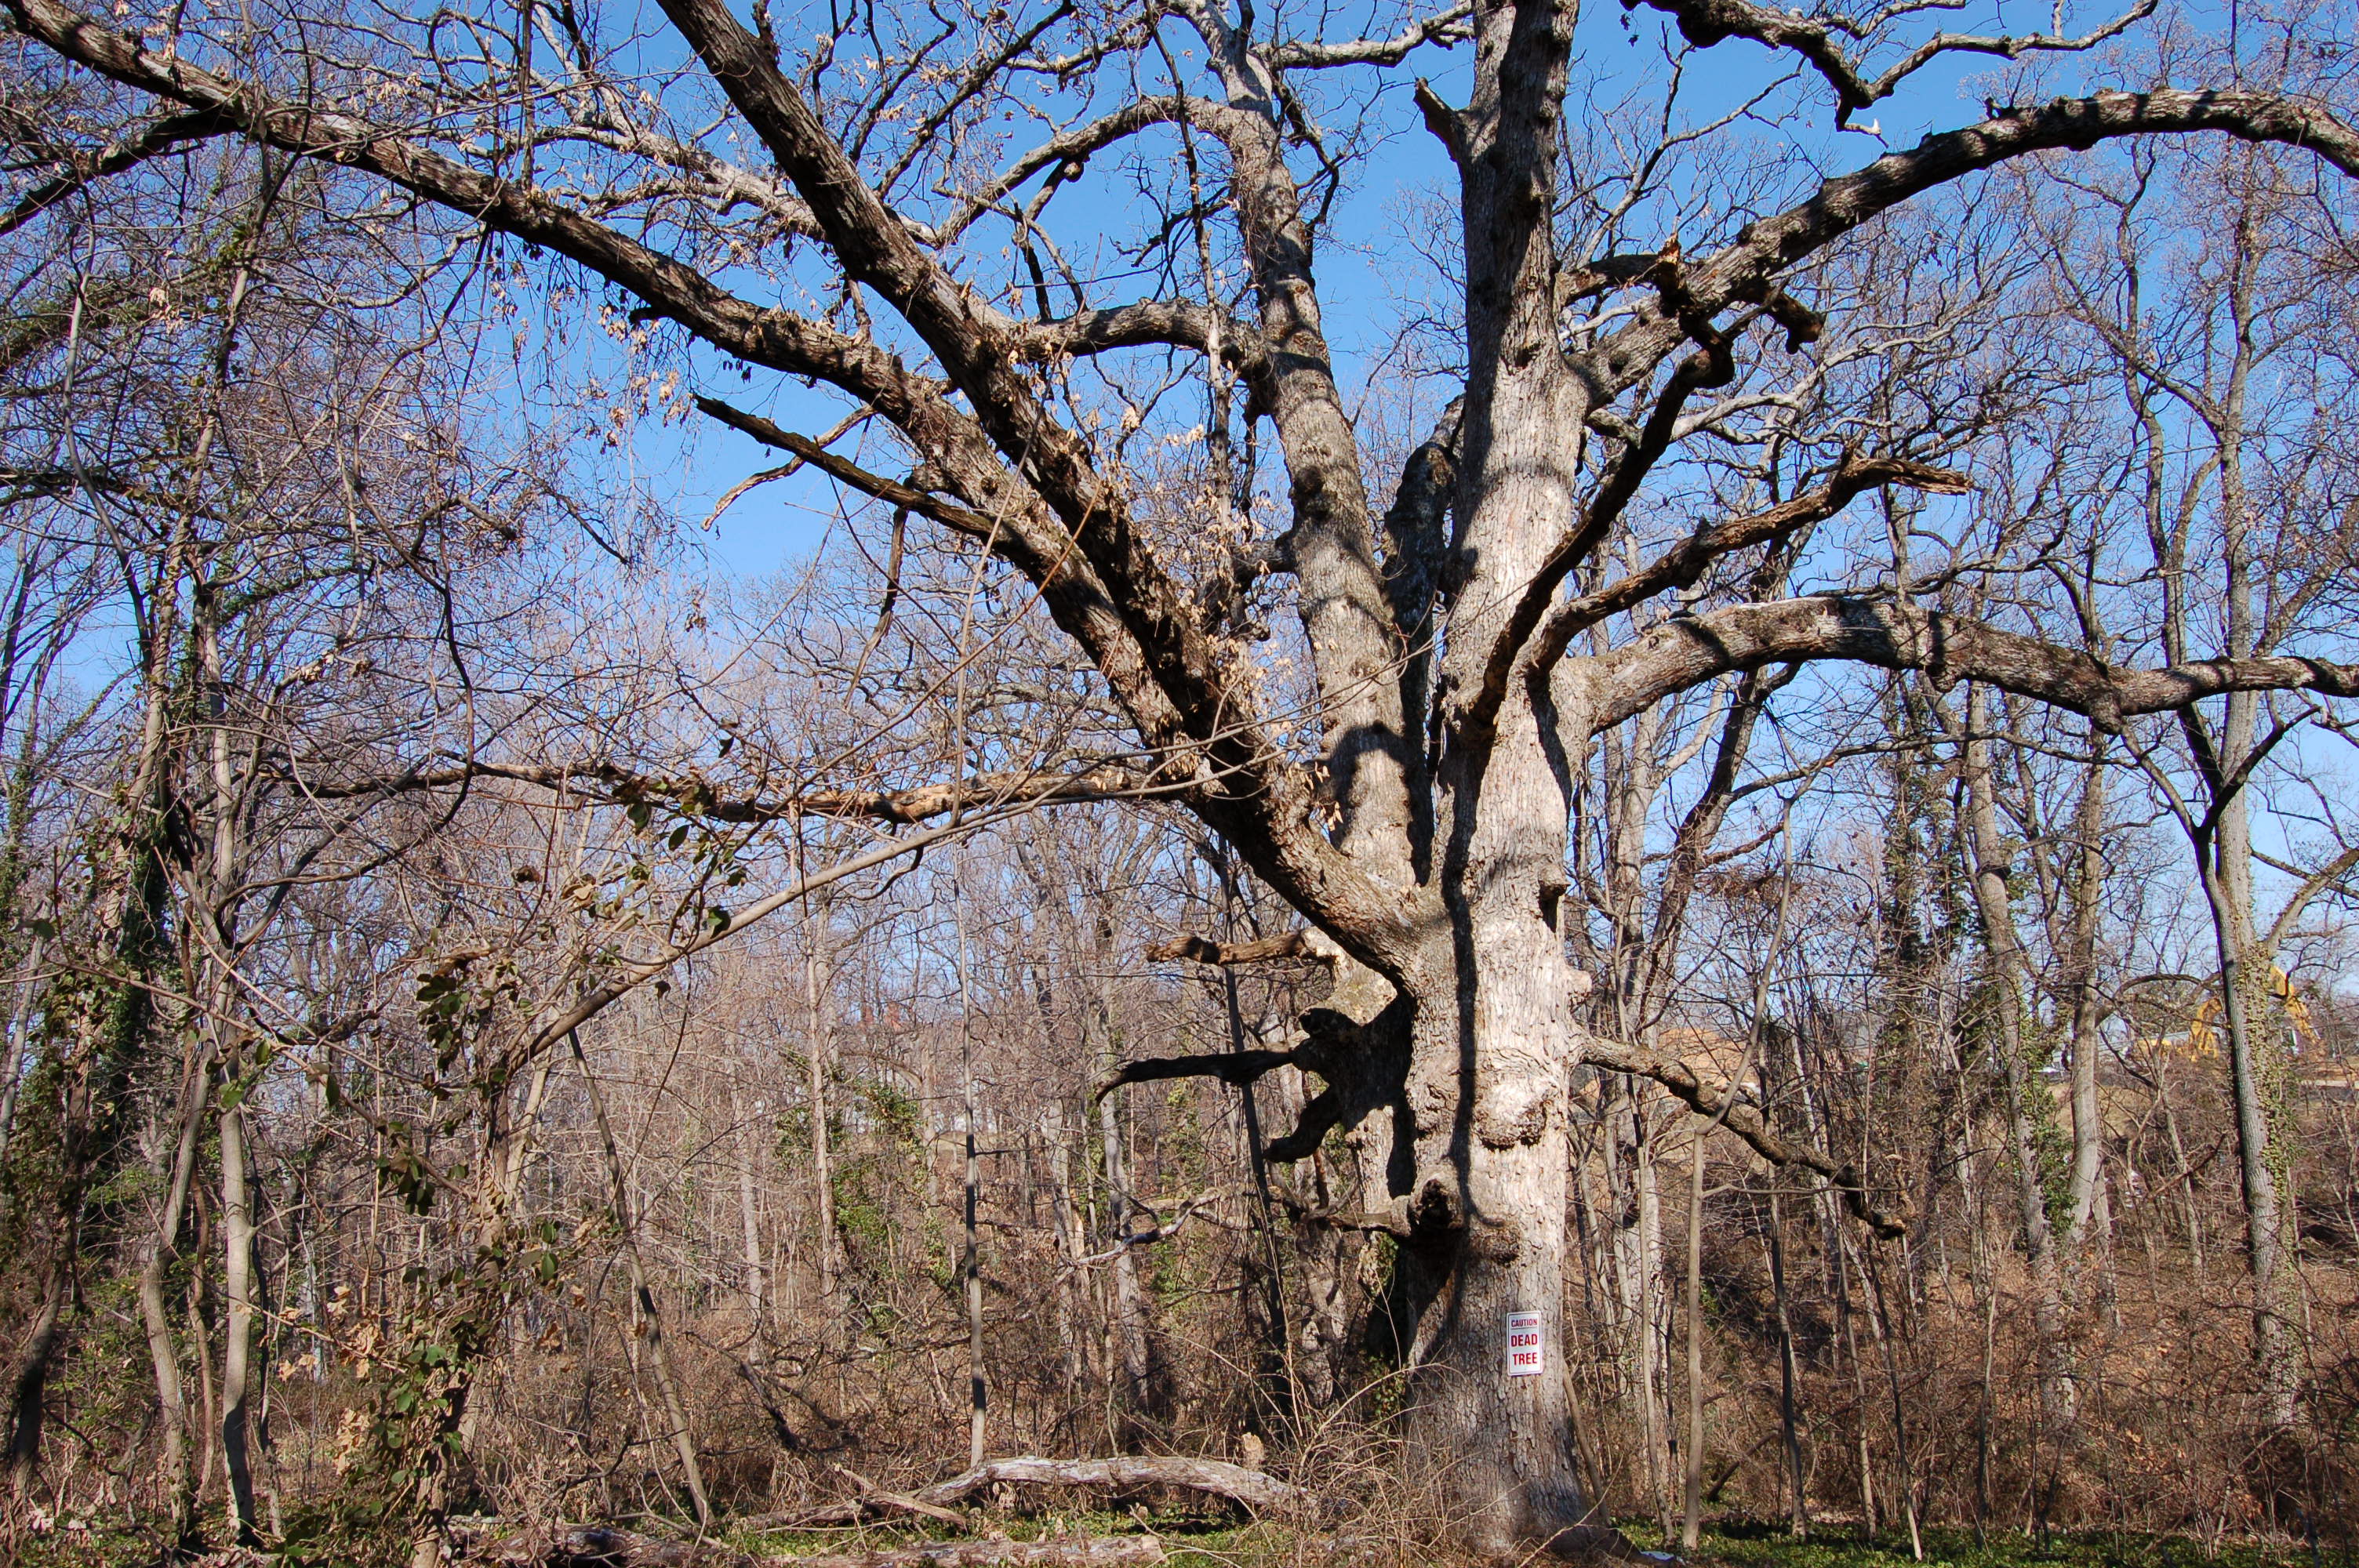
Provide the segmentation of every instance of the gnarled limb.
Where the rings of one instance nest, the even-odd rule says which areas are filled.
[[[1387,699],[1397,673],[1392,619],[1375,562],[1356,434],[1336,379],[1313,267],[1313,235],[1298,185],[1285,160],[1279,81],[1243,29],[1230,27],[1219,5],[1197,4],[1181,8],[1203,38],[1229,100],[1222,111],[1197,117],[1228,151],[1240,233],[1252,274],[1271,369],[1260,391],[1284,452],[1290,493],[1289,563],[1300,586],[1299,611],[1319,686],[1324,762],[1340,811],[1337,843],[1383,881],[1402,888],[1414,885],[1408,835],[1410,808],[1397,703]]]
[[[864,183],[757,39],[714,0],[675,0],[667,11],[732,95],[803,198],[846,273],[888,299],[926,341],[975,410],[969,416],[876,343],[731,294],[696,268],[636,241],[528,185],[483,173],[350,114],[283,103],[260,89],[206,70],[51,0],[5,0],[14,26],[66,59],[162,99],[218,112],[251,141],[364,169],[471,220],[550,249],[646,300],[646,314],[671,320],[732,356],[839,386],[897,427],[972,509],[1000,524],[994,548],[1039,587],[1052,616],[1085,650],[1154,752],[1209,779],[1201,810],[1274,886],[1367,961],[1398,972],[1417,961],[1418,944],[1402,940],[1403,894],[1386,889],[1312,826],[1310,781],[1254,720],[1258,703],[1206,635],[1193,600],[1164,568],[1079,438],[1051,418],[1027,384],[1012,349],[1021,329],[951,277]]]
[[[1092,1101],[1100,1099],[1118,1087],[1136,1083],[1198,1076],[1216,1077],[1234,1087],[1243,1087],[1280,1067],[1297,1064],[1299,1058],[1293,1050],[1257,1050],[1160,1058],[1141,1058],[1126,1062],[1101,1078],[1093,1089]]]
[[[1256,963],[1299,957],[1332,963],[1343,957],[1339,949],[1314,927],[1302,927],[1276,935],[1240,942],[1226,942],[1194,935],[1180,935],[1148,946],[1146,957],[1159,961],[1180,959],[1222,966]]]
[[[1683,38],[1701,49],[1734,37],[1746,38],[1770,48],[1790,50],[1808,61],[1834,88],[1838,102],[1837,125],[1845,124],[1853,113],[1889,96],[1908,77],[1943,53],[1972,53],[2014,59],[2031,53],[2082,52],[2117,37],[2155,11],[2159,0],[2137,0],[2128,10],[2085,34],[1976,35],[1944,32],[1917,47],[1895,65],[1870,79],[1836,39],[1839,31],[1859,37],[1873,30],[1900,7],[1861,24],[1768,8],[1743,0],[1623,0],[1626,10],[1643,5],[1673,16]]]
[[[595,761],[569,764],[533,765],[468,762],[440,768],[417,768],[384,780],[305,785],[315,798],[353,798],[451,787],[480,779],[506,781],[584,795],[593,804],[622,805],[658,801],[685,816],[748,826],[806,816],[860,819],[909,825],[962,811],[1000,811],[1018,806],[1130,798],[1184,786],[1184,781],[1159,782],[1153,770],[1113,762],[1067,773],[1002,772],[902,790],[819,789],[781,795],[723,796],[698,774],[664,779],[632,772],[610,762]]]
[[[890,505],[918,514],[967,536],[995,542],[1001,532],[991,518],[910,486],[871,472],[827,449],[821,443],[778,427],[774,422],[701,394],[693,399],[700,411],[766,445],[789,453],[850,487]]]
[[[223,116],[210,109],[194,109],[161,117],[102,148],[84,153],[58,149],[49,156],[63,167],[60,173],[27,192],[0,219],[0,236],[13,232],[43,211],[99,179],[125,171],[190,144],[233,132],[234,128]]]
[[[1903,601],[1857,595],[1828,594],[1731,608],[1669,622],[1613,653],[1560,665],[1556,678],[1574,705],[1592,698],[1593,733],[1621,722],[1665,697],[1730,672],[1781,663],[1839,659],[1891,669],[1923,670],[1939,684],[1978,680],[2082,714],[2114,733],[2129,716],[2167,711],[2234,690],[2311,690],[2332,696],[2359,696],[2359,666],[2288,656],[2190,662],[2161,669],[2118,669],[2084,652]]]
[[[1416,49],[1429,43],[1450,47],[1468,40],[1473,36],[1469,20],[1473,9],[1471,0],[1462,0],[1442,10],[1413,22],[1390,38],[1359,39],[1338,43],[1302,41],[1272,45],[1264,53],[1268,64],[1277,70],[1317,69],[1365,64],[1391,65],[1398,63]]]
[[[1271,372],[1269,345],[1256,328],[1201,302],[1149,299],[1125,306],[1079,312],[1024,328],[1021,351],[1045,360],[1059,355],[1081,357],[1125,348],[1163,345],[1184,347],[1209,354],[1216,341],[1223,357],[1266,402]]]

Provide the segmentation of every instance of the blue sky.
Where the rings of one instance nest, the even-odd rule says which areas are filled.
[[[1387,267],[1400,265],[1402,202],[1419,192],[1451,189],[1455,177],[1439,145],[1421,126],[1409,99],[1413,72],[1422,72],[1452,103],[1465,100],[1470,50],[1422,49],[1404,70],[1386,73],[1374,118],[1383,135],[1379,154],[1356,167],[1318,263],[1322,303],[1347,395],[1365,383],[1371,358],[1388,342],[1399,298]],[[835,512],[832,485],[801,476],[761,488],[739,499],[704,542],[712,572],[723,577],[765,576],[806,557],[816,547]],[[780,460],[746,438],[701,420],[690,427],[642,424],[637,432],[636,468],[650,496],[687,521],[701,521],[730,486]],[[1882,135],[1833,131],[1831,94],[1811,88],[1820,107],[1809,136],[1820,165],[1831,171],[1872,161],[1887,144],[1903,146],[1925,132],[1980,118],[1979,106],[1959,82],[2001,62],[1969,57],[1962,67],[1937,67],[1860,119],[1881,126]],[[1583,65],[1603,74],[1631,70],[1658,76],[1669,20],[1648,10],[1628,15],[1610,1],[1589,6],[1580,25]],[[1783,58],[1741,39],[1694,55],[1682,101],[1698,118],[1712,118],[1787,68]],[[745,384],[707,357],[701,362],[705,390],[759,409],[791,428],[816,434],[841,417],[841,403],[762,372]],[[2049,16],[2031,6],[1983,6],[1941,19],[1951,27],[2045,27]],[[1088,183],[1061,208],[1124,200],[1094,167]],[[1114,283],[1093,304],[1114,304],[1135,297]],[[1166,26],[1176,45],[1184,29],[1176,21]],[[1337,25],[1328,36],[1350,36],[1353,29]]]

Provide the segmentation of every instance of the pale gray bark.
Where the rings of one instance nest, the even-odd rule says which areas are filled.
[[[1968,692],[1959,760],[1967,792],[1966,825],[1974,898],[1984,930],[1997,1037],[1995,1046],[2016,1180],[2017,1210],[2029,1274],[2043,1421],[2055,1441],[2069,1441],[2079,1403],[2073,1351],[2069,1337],[2061,1264],[2047,1208],[2046,1173],[2038,1153],[2031,1097],[2048,1093],[2026,1054],[2023,1022],[2031,1007],[2030,971],[2016,925],[2009,881],[2014,853],[2000,829],[1991,753],[1992,708],[1988,688],[1977,683]]]
[[[226,1312],[221,1390],[221,1436],[234,1516],[241,1540],[258,1541],[251,1447],[253,1415],[248,1404],[254,1393],[250,1367],[255,1317],[254,1256],[255,1232],[243,1103],[230,1103],[219,1111],[224,1294]],[[223,1088],[228,1089],[239,1080],[240,1058],[234,1052],[223,1057]]]
[[[837,1238],[830,1122],[833,1039],[831,902],[823,897],[804,904],[804,965],[807,1106],[810,1121],[809,1142],[813,1207],[813,1253],[817,1296],[815,1303],[822,1348],[832,1350],[841,1345],[843,1317],[839,1288],[839,1241]]]
[[[12,1135],[27,1060],[25,1048],[37,990],[36,983],[46,947],[45,940],[36,934],[18,968],[6,1029],[5,1053],[0,1053],[0,1156],[5,1156]]]
[[[138,1288],[142,1324],[156,1382],[161,1452],[159,1472],[166,1510],[176,1537],[185,1537],[193,1524],[196,1482],[188,1456],[189,1414],[179,1346],[171,1326],[164,1292],[167,1272],[179,1249],[212,1078],[212,1058],[196,1030],[186,1033],[189,1054],[165,1176],[165,1195],[141,1265]]]
[[[2097,971],[2097,941],[2107,863],[2103,839],[2107,821],[2108,760],[2103,737],[2092,735],[2093,753],[2084,769],[2069,857],[2065,1000],[2068,1013],[2072,1147],[2066,1248],[2078,1258],[2092,1242],[2102,1248],[2111,1244],[2104,1203],[2104,1127],[2099,1094],[2099,1069],[2104,1050],[2102,1029],[2104,1002]]]
[[[756,1366],[764,1359],[769,1302],[756,1175],[768,1151],[760,1129],[766,1124],[758,1099],[750,1112],[738,1090],[733,1084],[731,1108],[737,1125],[737,1195],[742,1239],[742,1287],[746,1299],[749,1324],[748,1357]]]
[[[1875,485],[1954,490],[1959,479],[1887,456],[1842,465],[1809,497],[1702,529],[1616,586],[1586,577],[1702,393],[1733,381],[1747,320],[1776,321],[1799,351],[1821,324],[1784,289],[1801,264],[1914,198],[2012,160],[2123,137],[2215,133],[2299,146],[2346,173],[2359,172],[2359,135],[2312,101],[2234,90],[2159,88],[2010,107],[1832,177],[1692,260],[1671,246],[1615,266],[1557,254],[1573,9],[1555,3],[1483,4],[1399,45],[1267,44],[1212,0],[1170,7],[1206,44],[1220,96],[1144,92],[925,221],[895,209],[913,189],[873,178],[765,38],[717,0],[663,0],[680,53],[723,95],[762,168],[704,162],[727,193],[822,254],[843,298],[898,319],[877,337],[752,299],[559,185],[479,167],[473,146],[371,124],[351,105],[299,106],[48,0],[5,0],[16,32],[128,88],[282,152],[332,160],[580,266],[721,355],[832,387],[892,429],[925,475],[894,481],[772,426],[777,440],[835,481],[995,551],[1093,665],[1144,759],[1121,782],[1166,794],[1234,844],[1259,877],[1340,949],[1336,989],[1285,1058],[1328,1079],[1271,1156],[1303,1159],[1333,1130],[1362,1136],[1357,1210],[1400,1238],[1403,1281],[1416,1308],[1417,1440],[1453,1462],[1451,1483],[1473,1547],[1503,1555],[1597,1540],[1575,1465],[1564,1327],[1567,1085],[1584,1051],[1562,910],[1571,784],[1599,734],[1720,677],[1826,659],[1977,681],[2087,715],[2099,727],[2263,688],[2359,694],[2359,671],[2248,650],[2141,671],[1877,593],[1770,601],[1766,589],[1575,655],[1581,633],[1697,582],[1737,551],[1782,544]],[[1418,103],[1459,169],[1465,396],[1400,489],[1380,571],[1356,431],[1336,384],[1313,264],[1318,233],[1288,158],[1311,132],[1284,74],[1464,38],[1474,56],[1463,109],[1422,88]],[[1052,394],[1043,363],[1120,341],[1232,357],[1285,450],[1289,519],[1266,565],[1295,579],[1317,722],[1270,710],[1260,667],[1159,548],[1152,511]],[[1066,169],[1154,124],[1219,141],[1258,328],[1232,331],[1214,298],[1038,324],[1011,319],[951,242],[1035,175]],[[1684,21],[1796,50],[1854,100],[1886,79],[1844,58],[1826,29],[1750,6],[1672,7]],[[797,805],[895,823],[963,813],[989,785],[967,779],[918,792],[863,787]],[[1144,1305],[1128,1246],[1115,1257],[1114,1355],[1137,1396],[1149,1377]],[[1554,1377],[1498,1376],[1503,1314],[1540,1313]],[[1731,1108],[1729,1130],[1826,1175],[1872,1220],[1864,1183],[1829,1152],[1796,1149]],[[1623,326],[1569,348],[1563,308],[1610,287],[1630,290]],[[1126,1229],[1132,1200],[1113,1098],[1099,1108],[1112,1229]],[[1706,1091],[1640,1042],[1595,1049],[1698,1107]],[[1043,783],[1027,800],[1103,798],[1109,773]],[[1113,1019],[1093,1017],[1093,1054],[1117,1066]],[[815,1141],[827,1117],[813,1044]]]

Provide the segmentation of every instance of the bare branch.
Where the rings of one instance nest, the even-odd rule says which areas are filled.
[[[775,796],[726,796],[699,774],[665,778],[634,773],[608,761],[568,764],[523,765],[474,762],[410,771],[384,780],[306,785],[315,798],[353,798],[448,788],[478,780],[501,780],[587,797],[588,803],[623,806],[658,802],[682,816],[741,825],[758,825],[810,816],[909,825],[957,813],[1034,805],[1130,798],[1181,785],[1159,783],[1152,771],[1112,761],[1076,772],[1055,773],[1008,772],[978,774],[967,780],[897,790],[821,789]]]
[[[1473,34],[1468,21],[1474,7],[1465,1],[1415,22],[1389,38],[1365,38],[1339,43],[1296,42],[1275,45],[1262,51],[1269,65],[1279,70],[1325,68],[1365,64],[1394,65],[1428,42],[1450,47],[1469,40]]]
[[[2158,670],[2117,670],[2080,649],[2039,641],[1973,620],[1890,600],[1847,594],[1829,594],[1767,603],[1742,605],[1667,622],[1606,656],[1560,665],[1559,680],[1578,683],[1566,696],[1603,730],[1670,696],[1726,673],[1777,663],[1843,659],[1896,670],[1922,670],[1940,686],[1977,679],[2082,714],[2112,733],[2130,716],[2168,711],[2231,691],[2312,690],[2333,696],[2359,696],[2359,666],[2288,656],[2191,662]]]
[[[717,398],[699,395],[693,402],[704,414],[774,449],[788,451],[842,482],[877,500],[917,514],[968,536],[996,542],[1002,531],[986,516],[908,485],[876,475],[832,452],[816,440],[786,430],[766,418],[739,409]]]
[[[1549,613],[1533,639],[1536,661],[1549,663],[1561,656],[1577,633],[1613,615],[1643,603],[1665,592],[1693,586],[1719,560],[1738,550],[1789,535],[1797,530],[1835,515],[1861,492],[1887,483],[1939,493],[1963,493],[1968,487],[1964,475],[1900,458],[1846,458],[1825,486],[1763,512],[1702,527],[1655,560],[1595,591],[1560,604]]]
[[[2359,134],[2321,104],[2289,96],[2240,90],[2191,90],[2162,87],[2143,92],[2106,92],[2078,99],[2060,98],[2036,108],[2007,108],[1973,126],[1935,134],[1854,172],[1827,178],[1808,201],[1746,226],[1735,242],[1680,272],[1680,284],[1696,314],[1706,319],[1739,302],[1763,300],[1777,273],[1906,200],[1975,172],[2037,152],[2093,146],[2126,136],[2218,132],[2256,143],[2276,143],[2308,149],[2346,175],[2359,176]],[[1690,336],[1683,320],[1667,310],[1625,328],[1575,358],[1602,402],[1645,379]]]
[[[2082,52],[2117,37],[2155,11],[2159,0],[2136,0],[2130,9],[2089,33],[2075,37],[2049,34],[2014,36],[1941,33],[1916,48],[1894,66],[1870,80],[1834,40],[1841,22],[1765,7],[1744,0],[1623,0],[1626,10],[1643,5],[1673,16],[1682,37],[1698,48],[1708,48],[1733,37],[1746,38],[1770,48],[1790,50],[1808,61],[1834,89],[1838,101],[1837,125],[1845,124],[1852,114],[1888,96],[1909,76],[1942,54],[1959,52],[1984,54],[2014,59],[2033,52]],[[1842,27],[1856,36],[1862,27]]]
[[[1233,966],[1298,957],[1324,962],[1336,961],[1342,953],[1314,927],[1303,927],[1277,935],[1242,942],[1223,942],[1190,934],[1150,946],[1146,954],[1152,960],[1166,961],[1182,958],[1217,966]]]
[[[1759,1108],[1741,1098],[1741,1086],[1728,1085],[1715,1095],[1682,1061],[1658,1052],[1591,1035],[1583,1043],[1582,1056],[1590,1065],[1610,1071],[1636,1075],[1658,1083],[1698,1114],[1715,1119],[1773,1164],[1799,1167],[1821,1175],[1838,1191],[1846,1207],[1879,1235],[1889,1239],[1907,1234],[1906,1222],[1882,1210],[1870,1199],[1864,1181],[1854,1167],[1839,1162],[1817,1148],[1787,1141],[1769,1128]]]
[[[106,146],[88,154],[59,152],[57,159],[67,166],[60,173],[27,192],[0,220],[0,236],[12,232],[43,211],[99,179],[125,171],[193,142],[231,133],[236,128],[223,116],[211,109],[198,109],[161,117]]]
[[[1115,1089],[1131,1084],[1190,1077],[1216,1077],[1234,1087],[1246,1086],[1279,1067],[1299,1064],[1295,1051],[1260,1050],[1165,1058],[1143,1058],[1122,1064],[1117,1069],[1101,1077],[1092,1089],[1092,1101],[1100,1100]]]

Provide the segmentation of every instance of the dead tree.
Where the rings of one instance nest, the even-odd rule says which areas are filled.
[[[571,8],[437,15],[405,49],[374,13],[348,31],[324,8],[290,71],[276,40],[146,4],[105,19],[55,0],[5,0],[15,32],[145,106],[104,147],[60,149],[55,181],[72,187],[203,137],[234,135],[368,176],[618,296],[616,332],[666,333],[703,357],[830,389],[903,449],[900,475],[707,395],[694,406],[909,523],[912,549],[984,549],[1021,578],[1127,719],[1128,750],[1054,776],[971,775],[729,799],[703,779],[607,783],[744,822],[831,812],[905,822],[1026,801],[1157,794],[1194,812],[1338,950],[1339,982],[1288,1057],[1328,1083],[1269,1154],[1299,1160],[1338,1125],[1363,1129],[1364,1192],[1339,1222],[1395,1232],[1415,1326],[1420,1446],[1443,1455],[1474,1546],[1579,1543],[1588,1526],[1563,1377],[1502,1377],[1503,1318],[1532,1311],[1556,1365],[1566,1261],[1565,1087],[1584,1046],[1562,925],[1570,777],[1598,734],[1708,682],[1775,666],[1833,660],[1986,685],[2086,716],[2103,730],[2233,691],[2359,695],[2359,666],[2256,653],[2131,669],[1945,609],[1932,590],[1748,594],[1743,562],[1876,491],[1954,492],[1968,482],[1934,449],[1825,447],[1773,495],[1734,505],[1649,553],[1602,553],[1700,437],[1740,418],[1754,374],[1820,337],[1810,269],[1900,209],[2001,165],[2123,139],[2213,134],[2288,146],[2359,176],[2359,135],[2319,100],[2199,82],[2008,103],[1721,223],[1610,250],[1559,232],[1571,79],[1611,64],[1575,59],[1575,8],[1549,0],[1450,5],[1386,38],[1336,38],[1216,0],[957,12],[938,44],[890,43],[856,15],[819,35],[711,0],[661,0],[676,43],[610,42]],[[1454,167],[1461,292],[1449,311],[1463,393],[1383,506],[1330,344],[1316,256],[1340,146],[1322,132],[1308,78],[1342,70],[1389,80],[1423,49],[1471,49],[1467,103],[1416,83],[1415,103]],[[1838,125],[1940,59],[2090,49],[2145,17],[2145,3],[2074,38],[1935,35],[1900,5],[1854,29],[1739,0],[1644,0],[1699,49],[1742,38],[1795,55],[1833,91]],[[1263,529],[1216,486],[1177,502],[1145,484],[1124,439],[1148,418],[1113,379],[1121,355],[1200,357],[1212,367],[1214,457],[1234,451],[1233,387],[1283,457],[1282,525]],[[1133,155],[1219,172],[1152,243],[1215,224],[1243,285],[1095,304],[1074,257],[1112,207],[1090,164]],[[1308,671],[1256,656],[1270,608],[1295,611]],[[1051,133],[1009,155],[1003,125],[1038,114]],[[1684,1069],[1627,1048],[1612,1065],[1675,1078]],[[1821,1167],[1872,1213],[1857,1175],[1812,1150]]]

